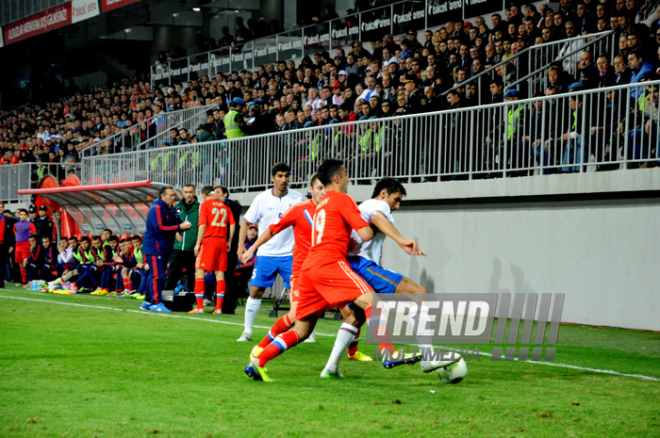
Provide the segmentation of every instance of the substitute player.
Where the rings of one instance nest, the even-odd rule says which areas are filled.
[[[326,310],[335,307],[342,308],[352,302],[364,311],[368,319],[371,314],[371,305],[374,292],[368,284],[350,269],[346,259],[351,229],[355,229],[363,241],[369,241],[373,236],[373,230],[361,216],[356,204],[351,197],[346,194],[349,181],[344,164],[338,160],[325,160],[319,167],[317,176],[326,189],[326,194],[317,207],[313,219],[312,244],[307,257],[301,268],[299,287],[299,297],[294,328],[278,336],[254,359],[249,362],[245,370],[246,374],[256,380],[270,381],[264,368],[267,362],[302,341],[312,332],[321,313]],[[322,373],[322,377],[329,375],[338,375],[338,362],[357,332],[357,327],[344,322],[341,326],[331,355],[335,361],[334,367]]]
[[[195,294],[197,307],[188,313],[204,313],[203,303],[205,287],[204,278],[207,271],[215,271],[217,300],[213,315],[221,315],[224,296],[226,289],[224,273],[227,269],[227,257],[233,235],[235,231],[235,221],[231,211],[222,200],[222,193],[215,193],[213,186],[207,185],[200,190],[204,201],[201,205],[199,212],[198,231],[196,244],[194,248],[194,253],[196,257],[195,268]]]
[[[291,227],[293,228],[295,243],[293,254],[292,276],[290,281],[291,287],[290,300],[291,304],[289,313],[279,318],[261,342],[252,349],[251,358],[256,357],[275,337],[291,328],[295,321],[295,315],[299,293],[297,286],[301,266],[307,256],[311,243],[312,217],[316,207],[325,193],[325,188],[315,173],[311,178],[309,190],[313,198],[290,207],[276,223],[272,224],[242,256],[241,260],[244,264],[252,258],[256,250],[279,233]]]
[[[279,233],[261,247],[257,254],[257,258],[251,279],[252,287],[246,304],[244,320],[244,331],[238,341],[243,342],[252,341],[252,329],[254,321],[261,305],[261,298],[266,288],[272,286],[278,273],[283,277],[285,287],[290,287],[290,278],[292,270],[294,238],[293,230],[289,228]],[[284,163],[276,163],[271,170],[271,180],[274,184],[273,188],[259,194],[254,200],[245,215],[241,224],[237,255],[239,259],[245,250],[244,243],[248,228],[248,224],[257,222],[260,236],[272,224],[276,222],[290,207],[305,200],[303,195],[288,188],[291,171],[289,166]]]
[[[30,249],[29,236],[36,233],[36,226],[29,220],[29,216],[27,210],[23,209],[18,210],[19,221],[14,224],[15,242],[16,242],[15,253],[15,264],[20,267],[20,272],[22,280],[21,285],[25,285],[28,281],[27,272],[23,263],[26,258],[30,256]]]

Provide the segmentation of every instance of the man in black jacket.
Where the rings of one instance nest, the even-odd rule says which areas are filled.
[[[33,221],[36,228],[37,243],[40,244],[43,238],[46,237],[52,238],[53,234],[53,221],[49,218],[47,213],[48,209],[45,205],[41,205],[38,210],[38,215]]]
[[[236,302],[237,296],[244,291],[237,290],[237,283],[235,275],[235,271],[238,259],[237,257],[238,239],[240,233],[234,233],[231,243],[231,247],[228,253],[227,270],[225,274],[226,286],[226,291],[222,311],[223,314],[235,314]],[[229,199],[230,194],[226,186],[218,186],[213,189],[221,192],[224,199],[224,203],[228,206],[232,213],[236,222],[239,223],[242,208],[240,202]]]
[[[13,228],[15,222],[12,218],[8,217],[3,214],[0,214],[0,289],[5,289],[5,280],[7,275],[6,268],[8,261],[12,258],[11,255],[13,254],[15,243],[15,238]],[[0,213],[4,212],[5,208],[4,202],[0,202]]]

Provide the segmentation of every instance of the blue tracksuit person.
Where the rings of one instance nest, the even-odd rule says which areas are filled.
[[[171,311],[165,307],[161,301],[161,295],[165,278],[165,266],[170,257],[173,248],[176,232],[188,230],[192,224],[182,221],[173,206],[176,196],[175,191],[169,187],[164,187],[159,194],[159,198],[153,204],[147,215],[146,231],[143,238],[143,245],[142,249],[145,260],[149,267],[149,274],[147,279],[146,296],[141,308],[145,310],[168,312]]]

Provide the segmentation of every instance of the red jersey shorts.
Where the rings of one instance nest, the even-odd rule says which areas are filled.
[[[202,242],[196,259],[195,268],[207,271],[227,271],[227,240],[218,238],[207,238]]]
[[[22,264],[25,259],[30,256],[30,245],[28,241],[24,242],[16,242],[15,250],[15,262]]]
[[[363,294],[373,290],[359,275],[352,271],[349,264],[345,261],[338,261],[320,267],[316,267],[301,272],[298,284],[299,298],[296,313],[296,319],[300,319],[319,312],[329,310],[335,307],[342,308]]]

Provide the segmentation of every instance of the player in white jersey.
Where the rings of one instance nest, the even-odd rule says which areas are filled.
[[[294,239],[293,230],[290,228],[279,233],[258,249],[256,261],[251,279],[252,287],[246,305],[244,320],[244,331],[238,341],[243,342],[252,341],[252,329],[254,321],[261,305],[261,298],[266,288],[272,286],[278,273],[283,277],[285,287],[289,287],[292,268]],[[240,230],[238,250],[238,259],[245,251],[245,237],[250,223],[257,223],[260,235],[292,206],[306,200],[301,193],[287,189],[291,171],[289,166],[284,163],[276,163],[271,170],[271,179],[274,183],[274,187],[258,195],[251,204],[242,221]]]
[[[411,255],[427,255],[418,248],[416,241],[405,239],[394,226],[394,219],[391,213],[399,209],[402,198],[406,195],[406,191],[402,184],[391,178],[383,178],[376,184],[371,199],[363,202],[358,207],[364,220],[378,229],[371,241],[363,242],[355,232],[352,233],[348,251],[348,260],[351,267],[362,278],[378,293],[428,293],[427,289],[401,274],[380,266],[382,245],[387,235],[391,238],[405,251]],[[428,372],[457,361],[461,358],[452,358],[448,360],[422,361],[421,365],[423,372]],[[383,365],[387,368],[391,368],[408,363],[414,363],[420,360],[419,356],[383,361]],[[430,345],[420,345],[420,348],[430,348]],[[350,318],[356,317],[352,314]]]
[[[374,225],[379,230],[370,242],[363,242],[356,233],[352,233],[348,251],[348,260],[353,270],[369,283],[377,293],[429,293],[425,288],[399,273],[380,266],[382,247],[385,237],[389,236],[410,255],[427,255],[418,249],[417,242],[408,240],[403,237],[394,226],[394,219],[391,213],[399,208],[402,199],[406,192],[402,184],[391,178],[384,178],[377,183],[372,194],[372,199],[362,202],[358,207],[362,216],[370,225]],[[415,245],[409,245],[412,241]]]

